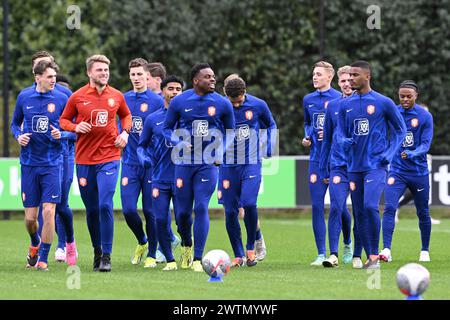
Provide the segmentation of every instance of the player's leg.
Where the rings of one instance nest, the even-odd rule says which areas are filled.
[[[99,201],[99,194],[97,182],[95,165],[81,165],[77,164],[76,167],[77,176],[81,198],[86,209],[86,220],[94,252],[93,270],[98,271],[102,255],[101,236],[100,222]]]
[[[361,173],[353,173],[349,172],[348,174],[349,186],[352,203],[353,210],[354,230],[355,245],[353,257],[353,268],[362,268],[362,263],[361,259],[362,253],[362,248],[364,248],[368,258],[368,243],[366,221],[364,213],[364,175]]]
[[[203,271],[201,264],[203,253],[209,230],[209,218],[208,207],[210,199],[216,187],[218,178],[218,169],[213,165],[203,165],[197,168],[197,171],[193,178],[194,204],[194,211],[195,215],[194,222],[194,254],[193,267],[194,271],[199,272]]]
[[[58,232],[58,247],[66,248],[66,262],[70,265],[75,265],[77,261],[77,251],[74,237],[73,218],[73,213],[69,206],[68,200],[69,196],[69,193],[73,177],[73,170],[70,169],[69,164],[69,159],[65,155],[62,171],[61,198],[61,203],[57,205],[56,209],[57,211],[57,215],[56,220]],[[64,241],[64,245],[60,243]]]
[[[174,204],[177,208],[175,215],[178,232],[181,237],[181,255],[180,264],[182,269],[186,269],[191,267],[193,258],[192,237],[192,210],[194,198],[193,185],[193,181],[192,177],[194,172],[191,166],[177,166],[175,168],[175,187]]]
[[[347,193],[346,192],[346,186],[348,186],[348,182],[345,175],[341,174],[340,170],[331,170],[330,175],[329,187],[330,193],[330,210],[328,222],[328,230],[330,254],[329,258],[323,261],[323,267],[334,267],[338,266],[338,256],[339,240],[342,227],[342,210],[345,205]]]
[[[255,246],[257,225],[258,219],[257,202],[261,181],[261,164],[250,164],[244,166],[240,176],[241,184],[240,201],[245,212],[244,218],[247,234],[247,242],[246,246],[247,254],[247,266],[252,266],[256,265],[256,261]]]
[[[61,173],[62,178],[61,183],[61,188],[62,192],[60,205],[59,203],[56,208],[55,221],[55,229],[57,236],[57,240],[58,240],[55,253],[55,259],[57,262],[61,262],[65,261],[66,255],[66,250],[65,246],[66,238],[65,226],[59,214],[59,210],[60,211],[65,199],[65,184],[67,177],[68,161],[68,157],[66,153],[67,152],[63,152],[63,163],[61,167],[62,172]]]
[[[159,194],[159,190],[153,186],[153,183],[148,183],[148,181],[151,181],[152,169],[149,168],[144,170],[143,174],[142,183],[142,206],[144,215],[146,220],[145,226],[148,242],[148,251],[147,256],[144,262],[144,267],[147,268],[156,266],[157,235],[157,230],[155,212],[152,208],[153,204],[154,195],[157,191]]]
[[[33,267],[37,264],[39,256],[38,253],[41,240],[38,231],[39,227],[38,220],[38,213],[41,196],[39,185],[39,181],[36,169],[35,167],[21,165],[21,184],[22,200],[25,211],[25,216],[24,220],[27,231],[30,237],[30,244],[27,257],[27,267]]]
[[[367,225],[369,245],[370,246],[369,253],[369,259],[364,267],[368,269],[379,268],[379,247],[381,224],[381,220],[379,212],[379,205],[385,186],[387,173],[386,169],[377,169],[369,171],[365,174],[364,189],[364,205],[365,215],[367,215]]]
[[[342,221],[342,230],[344,247],[343,256],[342,255],[344,264],[348,264],[352,262],[353,253],[351,236],[351,232],[352,220],[351,215],[347,207],[347,201],[349,190],[348,178],[346,169],[340,170],[341,176],[345,179],[345,183],[340,182],[339,187],[339,191],[342,196],[342,215],[341,213]]]
[[[232,267],[244,266],[244,260],[245,254],[242,242],[241,231],[238,217],[239,207],[239,195],[241,190],[239,176],[237,175],[238,169],[235,167],[220,167],[219,172],[219,184],[221,197],[221,201],[224,207],[225,213],[225,223],[227,232],[233,251],[235,258],[232,262]]]
[[[402,177],[394,173],[390,173],[388,176],[387,183],[385,190],[385,205],[382,222],[383,238],[383,249],[379,255],[381,261],[389,262],[392,261],[391,248],[392,238],[395,226],[395,215],[400,198],[405,191],[406,187],[406,183]]]
[[[401,196],[400,200],[398,204],[398,207],[395,214],[395,223],[398,223],[399,219],[399,212],[401,207],[413,201],[413,196],[410,190],[408,189],[406,189],[406,191],[402,197]]]
[[[107,272],[111,271],[111,258],[114,229],[114,223],[113,200],[114,195],[118,178],[120,162],[118,161],[113,161],[101,164],[96,166],[96,175],[98,188],[100,220],[101,238],[101,244],[103,253],[100,264],[99,269],[100,272]]]
[[[138,200],[141,189],[141,182],[140,171],[145,169],[135,166],[133,166],[122,163],[120,190],[121,201],[122,205],[122,211],[126,222],[129,228],[133,233],[137,241],[138,242],[133,256],[130,262],[135,265],[140,263],[148,246],[147,238],[144,232],[143,227],[142,220],[138,212],[137,205]]]
[[[44,224],[42,230],[42,238],[39,250],[39,256],[38,269],[43,270],[48,270],[48,255],[52,244],[55,231],[55,217],[56,205],[61,201],[61,168],[57,166],[55,167],[40,167],[40,186],[42,194],[41,199],[43,210],[42,212]]]
[[[318,266],[322,266],[322,262],[325,260],[326,250],[326,227],[324,215],[324,199],[328,185],[323,182],[319,177],[319,172],[318,163],[314,162],[310,162],[309,167],[309,188],[311,197],[312,205],[312,221],[313,229],[316,245],[318,251],[318,255],[315,261],[312,262],[311,265]]]
[[[172,188],[170,184],[158,183],[153,183],[152,194],[152,211],[155,215],[157,240],[160,245],[162,253],[163,253],[165,258],[168,263],[173,263],[175,261],[171,247],[171,237],[168,231],[167,226],[169,218],[169,213],[170,201],[172,193]],[[152,266],[156,266],[156,261]]]
[[[421,241],[422,245],[420,254],[419,261],[424,262],[430,261],[429,250],[429,246],[431,234],[431,230],[432,226],[431,219],[429,212],[429,179],[428,174],[427,176],[417,177],[410,177],[410,182],[409,187],[414,197],[414,202],[416,207],[417,213],[419,220],[419,227],[421,235]]]
[[[363,267],[363,264],[361,259],[363,247],[362,242],[360,238],[358,227],[357,218],[356,220],[355,210],[353,202],[353,197],[352,199],[352,203],[353,223],[353,234],[354,238],[353,242],[354,242],[353,250],[352,263],[352,267],[358,269]]]

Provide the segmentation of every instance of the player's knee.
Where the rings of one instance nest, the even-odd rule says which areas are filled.
[[[384,215],[395,215],[395,211],[397,210],[397,205],[395,205],[392,203],[387,203],[385,204]]]
[[[196,214],[207,214],[208,212],[208,204],[206,203],[199,203],[195,205],[194,210]]]
[[[111,212],[112,214],[113,209],[112,205],[108,203],[101,203],[99,206],[100,213],[101,212]]]
[[[369,202],[365,202],[364,205],[365,210],[370,213],[373,214],[378,212],[379,208],[377,203]]]

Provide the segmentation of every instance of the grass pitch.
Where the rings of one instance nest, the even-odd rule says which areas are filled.
[[[154,269],[144,269],[142,265],[131,265],[130,261],[136,242],[124,220],[116,218],[111,273],[92,273],[92,250],[85,220],[79,216],[74,221],[75,233],[79,253],[80,289],[68,289],[76,283],[65,264],[58,264],[53,261],[55,244],[52,248],[49,261],[50,272],[41,272],[24,269],[29,240],[22,220],[0,221],[0,299],[150,299],[154,300],[239,299],[373,299],[400,300],[405,299],[396,286],[396,271],[406,263],[418,261],[420,249],[420,237],[417,219],[402,219],[396,228],[392,248],[393,262],[382,264],[380,272],[352,269],[351,265],[340,264],[338,268],[313,267],[309,265],[317,255],[310,218],[280,219],[263,219],[262,229],[267,246],[268,254],[265,260],[251,268],[245,267],[231,270],[222,283],[209,283],[206,274],[180,269],[173,272],[162,272],[163,264]],[[450,299],[449,285],[450,281],[448,244],[450,239],[450,219],[444,219],[440,225],[433,225],[430,250],[432,262],[424,264],[432,275],[430,285],[423,297],[427,299]],[[232,255],[223,219],[211,220],[210,232],[205,250],[223,249]],[[180,250],[176,249],[175,258],[179,258]]]

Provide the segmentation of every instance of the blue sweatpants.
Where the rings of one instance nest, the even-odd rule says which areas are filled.
[[[331,170],[330,175],[329,187],[330,189],[330,211],[328,221],[328,230],[330,253],[338,253],[339,241],[340,234],[342,229],[345,244],[351,244],[351,217],[346,204],[347,197],[349,192],[349,188],[346,168],[336,168]]]
[[[93,248],[101,248],[104,254],[111,254],[112,250],[114,227],[113,200],[119,172],[119,161],[113,161],[94,165],[86,165],[76,164],[77,175],[81,197],[86,209],[86,213],[87,223]]]
[[[319,254],[326,255],[326,226],[324,214],[324,199],[328,186],[320,177],[319,172],[319,162],[309,162],[309,187],[312,205],[312,223],[315,240],[317,249]]]
[[[391,248],[392,238],[395,226],[395,213],[398,207],[399,200],[408,187],[413,196],[417,214],[419,221],[419,228],[421,233],[422,251],[428,251],[431,233],[431,221],[429,211],[429,175],[419,176],[413,176],[405,174],[391,173],[388,176],[387,185],[385,191],[385,208],[382,221],[383,237],[383,242],[384,248]]]
[[[208,208],[210,199],[216,187],[218,176],[218,169],[214,165],[202,164],[203,165],[189,166],[175,165],[175,183],[176,187],[175,194],[175,202],[179,212],[175,212],[178,229],[182,239],[182,246],[192,246],[192,223],[194,226],[194,259],[201,261],[209,230],[209,219]],[[192,209],[194,209],[195,215],[194,224],[192,218]]]
[[[219,175],[219,183],[222,194],[222,201],[225,209],[226,227],[235,257],[244,257],[245,255],[243,248],[241,236],[241,231],[238,216],[239,207],[242,205],[245,211],[244,220],[247,232],[247,239],[246,250],[254,250],[258,217],[257,206],[257,201],[261,180],[261,164],[248,164],[229,167],[220,166]]]
[[[157,238],[159,244],[162,252],[166,258],[167,262],[175,261],[171,247],[171,243],[173,235],[171,233],[171,227],[167,228],[167,224],[170,226],[171,222],[170,201],[174,199],[175,189],[175,183],[154,182],[152,190],[152,212],[154,212],[156,220]],[[177,208],[174,201],[174,212],[177,212]]]
[[[64,248],[66,242],[70,243],[74,241],[73,217],[73,213],[69,206],[68,202],[71,185],[73,180],[74,166],[74,161],[73,157],[66,154],[64,154],[62,167],[61,168],[61,202],[56,206],[55,223],[55,227],[58,238],[57,248]],[[41,235],[43,222],[42,213],[42,205],[40,205],[38,214],[39,228],[39,235]]]
[[[354,216],[362,243],[367,255],[378,255],[380,235],[381,221],[379,213],[379,204],[386,182],[386,175],[387,173],[385,167],[364,172],[348,172],[349,183],[353,205],[355,213]]]

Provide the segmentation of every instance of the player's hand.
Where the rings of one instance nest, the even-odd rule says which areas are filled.
[[[323,139],[323,130],[319,130],[318,133],[318,141],[322,141]]]
[[[51,133],[52,138],[58,140],[61,138],[61,134],[60,130],[51,125],[49,126],[52,128]]]
[[[303,143],[301,144],[305,147],[309,147],[311,146],[311,142],[310,138],[303,138],[301,143]]]
[[[129,134],[125,131],[124,131],[118,136],[117,137],[115,141],[115,147],[119,148],[123,148],[127,145],[128,141]]]
[[[404,150],[401,154],[401,158],[403,159],[407,159],[408,157],[408,155]]]
[[[83,134],[88,133],[90,132],[92,128],[91,124],[90,124],[86,122],[81,122],[76,126],[75,131],[77,133],[81,133]]]
[[[24,147],[27,146],[30,140],[30,135],[31,137],[32,133],[25,133],[23,134],[18,136],[17,140],[20,145]]]

